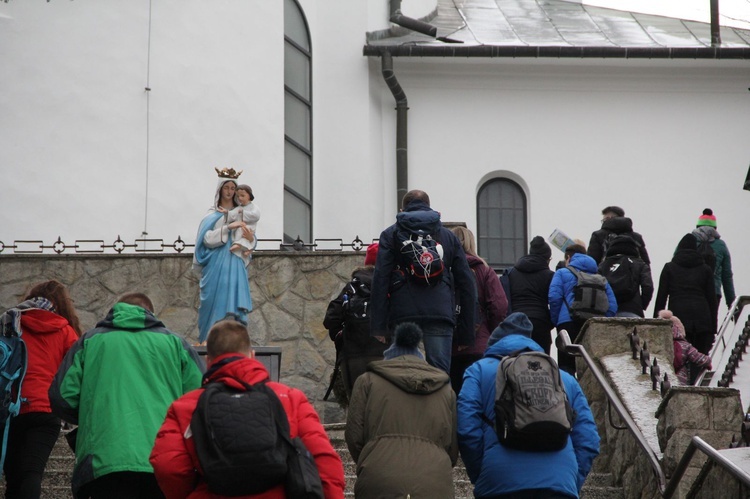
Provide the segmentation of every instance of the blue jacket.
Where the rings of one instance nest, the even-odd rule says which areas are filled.
[[[561,371],[562,381],[572,407],[577,415],[571,436],[565,449],[554,452],[527,452],[507,448],[500,444],[494,429],[482,419],[482,415],[494,422],[495,381],[499,360],[488,355],[504,356],[525,348],[536,351],[542,351],[541,347],[528,337],[511,334],[489,347],[484,358],[476,362],[465,371],[463,385],[457,402],[459,449],[469,477],[474,486],[474,495],[478,498],[489,497],[521,490],[547,488],[577,497],[595,458],[599,453],[599,436],[587,400],[576,380],[566,372]]]
[[[409,204],[405,211],[398,214],[397,223],[385,229],[380,235],[378,252],[371,290],[371,336],[389,336],[395,325],[407,321],[423,322],[438,321],[455,325],[454,338],[457,345],[472,345],[474,341],[474,310],[476,298],[476,286],[463,249],[457,237],[441,225],[440,214],[424,203],[416,201]],[[400,227],[433,235],[434,239],[442,245],[444,268],[441,280],[430,286],[412,282],[411,278],[398,271],[397,267],[403,262],[396,235]],[[461,311],[456,325],[455,295],[459,296]]]
[[[568,268],[563,268],[556,271],[552,279],[549,289],[549,300],[550,314],[553,324],[558,325],[572,321],[567,305],[571,304],[574,299],[574,289],[577,283],[577,278]],[[578,270],[591,274],[598,274],[598,267],[596,261],[591,257],[587,255],[578,253],[573,255],[569,263],[570,266]],[[606,314],[607,317],[614,317],[617,312],[617,300],[608,282],[606,285],[606,291],[609,303],[609,308]]]

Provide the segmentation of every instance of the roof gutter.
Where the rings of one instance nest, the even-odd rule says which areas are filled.
[[[386,84],[393,95],[396,102],[396,111],[397,115],[396,126],[396,155],[397,213],[401,207],[401,201],[408,189],[407,126],[407,121],[408,103],[407,98],[396,77],[393,68],[393,59],[389,51],[384,51],[380,54],[382,65],[382,74]]]
[[[363,51],[364,55],[382,57],[385,52],[394,57],[455,57],[478,58],[609,58],[634,59],[724,59],[745,60],[750,59],[750,47],[608,47],[536,46],[456,45],[436,45],[404,45],[365,45]]]

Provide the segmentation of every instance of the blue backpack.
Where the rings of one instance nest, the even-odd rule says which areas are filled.
[[[0,427],[2,427],[2,451],[0,457],[0,470],[4,466],[10,423],[11,419],[19,414],[22,400],[21,395],[21,386],[27,370],[28,359],[26,346],[22,338],[18,320],[3,320],[2,327],[2,334],[0,334],[0,396],[2,400],[0,407]]]

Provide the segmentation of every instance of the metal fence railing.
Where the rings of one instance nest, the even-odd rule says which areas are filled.
[[[51,244],[41,240],[14,240],[11,244],[0,240],[0,255],[14,254],[18,255],[39,254],[59,255],[64,254],[132,254],[155,253],[191,253],[196,244],[187,243],[179,235],[172,243],[159,238],[136,238],[129,242],[125,241],[119,235],[111,243],[102,239],[77,239],[70,242],[65,242],[59,237]],[[361,251],[370,243],[363,241],[358,235],[349,243],[340,238],[327,238],[315,239],[311,242],[306,242],[298,238],[292,241],[285,241],[281,239],[259,239],[255,252],[287,250],[285,251],[307,251],[322,252]]]

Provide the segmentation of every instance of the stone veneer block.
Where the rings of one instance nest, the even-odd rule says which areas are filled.
[[[322,401],[335,360],[335,348],[322,324],[328,302],[335,297],[349,279],[353,269],[364,264],[365,250],[359,252],[261,251],[255,252],[248,271],[254,309],[248,318],[251,339],[257,345],[282,347],[281,381],[304,391],[321,415],[324,422],[340,422],[345,417],[335,401]],[[0,254],[0,308],[5,310],[18,304],[30,284],[54,278],[68,286],[84,330],[91,329],[108,311],[122,292],[141,291],[150,296],[156,307],[156,315],[163,320],[168,328],[192,343],[197,340],[197,313],[199,301],[199,274],[192,269],[192,254],[135,254],[103,255],[97,254],[33,255]]]
[[[596,359],[611,355],[631,352],[629,334],[636,328],[642,345],[646,340],[652,360],[654,356],[659,358],[660,364],[672,364],[674,357],[673,343],[671,329],[671,322],[659,319],[611,318],[595,318],[587,320],[577,338],[571,338],[572,343],[581,343],[589,354]],[[580,375],[587,370],[585,363],[580,357],[577,361],[577,369]]]
[[[694,435],[698,436],[717,449],[727,448],[734,433],[738,432],[741,427],[743,415],[741,410],[739,390],[727,388],[712,388],[685,386],[678,386],[671,389],[660,405],[656,414],[659,420],[657,428],[660,446],[664,449],[663,467],[667,476],[671,476]],[[691,469],[703,466],[706,460],[702,453],[696,453],[690,464]]]

